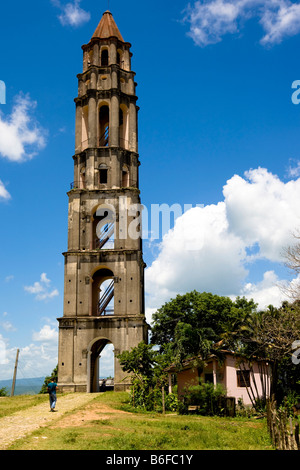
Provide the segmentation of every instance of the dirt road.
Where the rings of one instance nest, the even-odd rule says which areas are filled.
[[[45,426],[61,417],[67,413],[90,403],[98,394],[75,393],[77,394],[70,394],[62,397],[59,396],[56,409],[57,411],[53,413],[49,411],[49,406],[47,402],[15,413],[9,416],[0,419],[0,450],[5,450],[15,441],[31,433],[41,427]]]

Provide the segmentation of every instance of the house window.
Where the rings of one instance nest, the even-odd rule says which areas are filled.
[[[237,386],[240,387],[250,387],[250,371],[248,370],[242,370],[244,371],[238,370],[237,373]]]
[[[214,383],[213,378],[213,373],[205,373],[205,383]]]

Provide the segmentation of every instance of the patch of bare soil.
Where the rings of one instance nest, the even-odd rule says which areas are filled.
[[[52,425],[51,428],[57,428],[80,427],[85,426],[89,424],[94,421],[104,421],[109,419],[116,415],[129,415],[130,413],[120,410],[116,410],[107,405],[99,403],[93,403],[88,406],[84,409],[78,411],[68,416],[63,417],[57,422]]]

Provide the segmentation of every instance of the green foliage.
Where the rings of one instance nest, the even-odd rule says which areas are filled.
[[[50,376],[45,377],[45,379],[41,389],[39,393],[40,394],[44,394],[48,393],[47,386],[53,378],[56,383],[58,380],[58,365],[57,365],[52,372]]]
[[[294,409],[295,405],[300,403],[300,395],[295,391],[293,391],[289,390],[287,394],[284,398],[279,408],[280,409],[284,410],[287,412],[288,416],[294,416]]]
[[[226,395],[226,390],[218,383],[216,387],[211,383],[203,383],[201,381],[199,385],[192,386],[188,388],[185,392],[183,401],[180,402],[179,411],[180,414],[187,414],[189,406],[197,406],[196,413],[205,416],[224,415],[226,405],[225,401]]]
[[[154,374],[154,368],[156,352],[153,349],[152,345],[148,345],[142,341],[138,346],[134,348],[130,351],[126,351],[119,355],[118,358],[123,370],[128,373],[133,374],[134,379],[140,379],[146,377],[150,382]]]
[[[148,345],[142,342],[136,347],[131,349],[131,351],[126,351],[119,355],[118,358],[124,372],[128,372],[131,376],[132,383],[130,395],[130,404],[135,408],[147,411],[163,411],[162,389],[167,384],[167,374],[164,369],[170,364],[170,358],[166,355],[159,354],[158,351],[153,350],[153,345]],[[170,410],[175,411],[177,407],[177,403],[174,396],[169,396],[165,391],[165,411]]]
[[[255,312],[257,306],[253,301],[238,297],[234,302],[228,297],[224,297],[205,292],[201,293],[193,291],[184,295],[178,295],[159,309],[153,316],[154,323],[151,340],[152,344],[160,345],[160,352],[166,353],[171,350],[173,357],[178,364],[185,358],[192,356],[201,355],[204,359],[209,353],[214,343],[220,341],[223,337],[227,330],[231,330],[234,323],[238,322],[240,318]]]
[[[1,388],[0,391],[0,397],[5,397],[9,396],[9,394],[6,388]]]

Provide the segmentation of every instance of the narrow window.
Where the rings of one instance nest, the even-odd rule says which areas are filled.
[[[80,172],[80,187],[81,189],[85,189],[85,167],[83,167]]]
[[[129,187],[129,173],[126,171],[122,171],[122,187]]]
[[[99,142],[99,146],[103,147],[107,147],[109,144],[109,109],[107,105],[103,105],[100,109],[99,116],[99,137],[100,135]]]
[[[104,66],[108,66],[108,51],[109,50],[106,49],[102,50],[101,57],[101,65]]]
[[[100,184],[107,184],[108,180],[108,170],[106,169],[100,169],[99,173],[100,175]]]

